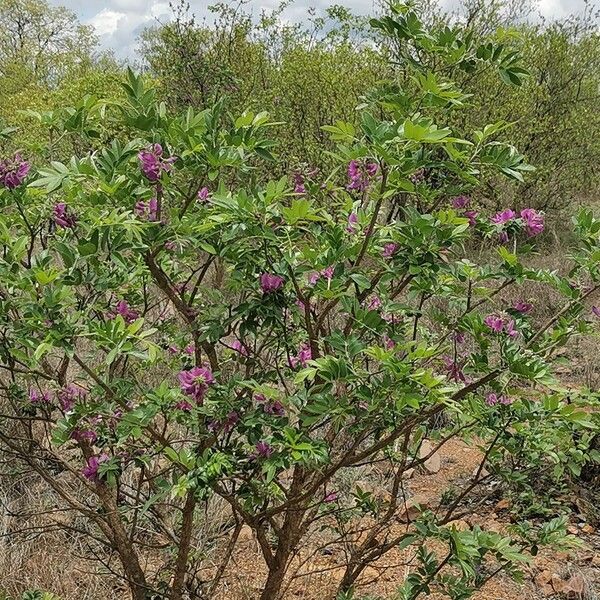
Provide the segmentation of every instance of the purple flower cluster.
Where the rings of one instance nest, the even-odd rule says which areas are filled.
[[[23,182],[30,170],[30,164],[22,158],[20,154],[16,153],[12,158],[8,158],[0,162],[0,185],[10,190],[12,190],[20,186]]]
[[[138,157],[142,172],[147,179],[152,182],[157,182],[160,178],[163,172],[167,172],[172,169],[172,165],[175,160],[175,157],[163,158],[163,149],[161,145],[157,143],[155,143],[148,148],[139,152]]]
[[[463,365],[459,364],[457,361],[450,357],[444,357],[444,361],[447,374],[450,380],[457,382],[463,382],[463,383],[467,381],[466,377],[463,372]]]
[[[277,416],[285,416],[285,408],[283,404],[278,400],[268,400],[263,394],[257,393],[259,394],[255,394],[254,399],[258,404],[262,405],[264,413],[268,415]]]
[[[255,448],[254,452],[250,456],[250,460],[255,460],[259,458],[268,458],[274,453],[274,449],[268,442],[260,441],[255,444]]]
[[[307,192],[303,175],[299,172],[295,172],[293,176],[294,192],[295,193],[303,196]]]
[[[489,406],[493,406],[498,404],[507,405],[512,404],[513,400],[509,397],[503,394],[499,395],[493,392],[486,394],[486,402]]]
[[[245,347],[239,339],[237,339],[233,341],[229,347],[233,350],[239,353],[241,356],[246,357],[249,355],[248,349]]]
[[[494,333],[500,333],[503,331],[511,337],[514,337],[518,335],[517,331],[514,327],[514,320],[511,318],[504,318],[502,315],[491,314],[486,316],[484,320],[485,325],[489,327]]]
[[[158,220],[158,202],[157,198],[151,198],[148,202],[140,201],[136,202],[134,210],[135,214],[139,217],[147,220],[151,222],[154,222]]]
[[[33,404],[47,403],[51,402],[51,397],[49,391],[39,391],[33,388],[30,388],[28,393],[29,401]]]
[[[386,244],[385,245],[382,252],[382,257],[385,258],[391,258],[395,254],[398,249],[398,244],[391,242]]]
[[[348,165],[347,171],[349,182],[346,188],[351,191],[353,190],[361,192],[367,190],[372,178],[378,173],[378,165],[373,162],[360,163],[358,160],[352,160]]]
[[[139,318],[138,312],[132,309],[126,300],[120,300],[117,304],[114,310],[109,313],[112,318],[116,318],[117,316],[121,316],[126,323],[129,324],[133,322]]]
[[[97,438],[97,433],[90,429],[86,429],[76,428],[71,432],[71,439],[80,442],[86,442],[92,444],[96,442]]]
[[[53,213],[54,220],[57,226],[64,228],[73,229],[76,224],[76,218],[74,214],[69,213],[66,203],[58,203],[54,206]]]
[[[462,196],[462,195],[457,197],[452,200],[452,207],[456,209],[462,209],[466,208],[469,204],[471,200],[466,196]]]
[[[85,478],[91,481],[97,481],[99,468],[101,464],[109,460],[109,456],[104,453],[97,456],[92,456],[88,458],[86,466],[82,469],[82,473]]]
[[[208,424],[208,428],[211,432],[215,433],[222,432],[226,434],[233,430],[233,429],[240,419],[239,414],[235,411],[230,411],[225,419],[219,420],[211,420]]]
[[[295,368],[299,365],[304,368],[308,365],[308,361],[312,359],[312,354],[310,346],[307,344],[302,344],[299,348],[296,356],[292,356],[289,360],[289,364],[291,368]]]
[[[518,301],[513,305],[513,309],[518,312],[522,314],[526,314],[530,312],[533,308],[533,304],[523,301]]]
[[[84,400],[87,395],[87,391],[80,387],[73,384],[70,384],[65,387],[57,391],[56,395],[61,407],[64,412],[70,411],[78,401]]]
[[[275,292],[281,289],[285,283],[285,279],[281,276],[275,274],[267,273],[263,273],[260,277],[260,286],[263,292],[263,293],[267,294]]]
[[[327,279],[328,283],[333,279],[335,269],[335,265],[331,265],[318,272],[314,272],[309,275],[308,280],[309,285],[315,285],[321,277]]]
[[[198,404],[202,403],[208,387],[215,382],[213,374],[207,367],[200,367],[196,366],[189,370],[181,371],[178,376],[181,389],[184,394],[193,398]]]
[[[209,198],[209,189],[205,186],[200,189],[197,196],[199,202],[203,204],[207,202]]]

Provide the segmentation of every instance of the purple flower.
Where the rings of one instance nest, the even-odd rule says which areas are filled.
[[[499,239],[500,243],[504,243],[502,244],[508,243],[509,239],[509,236],[507,232],[506,231],[502,231],[499,235]]]
[[[591,310],[594,315],[598,318],[600,318],[600,307],[596,306],[592,306]]]
[[[82,388],[73,384],[70,384],[60,390],[58,390],[56,394],[62,409],[65,412],[69,412],[78,401],[85,399],[87,392]]]
[[[181,371],[178,376],[182,392],[186,395],[194,398],[197,403],[201,404],[209,385],[213,384],[215,381],[213,374],[207,367],[200,367],[196,366],[189,370]]]
[[[235,426],[239,421],[240,418],[238,413],[235,411],[231,411],[224,420],[212,420],[208,425],[208,429],[215,433],[219,431],[223,431],[225,433],[229,433]]]
[[[175,251],[177,248],[177,243],[171,240],[167,241],[166,241],[164,245],[165,249],[169,251]]]
[[[57,203],[53,209],[54,220],[57,226],[64,228],[74,229],[76,223],[76,217],[68,212],[66,203]]]
[[[70,437],[74,440],[81,442],[88,442],[92,445],[97,439],[97,434],[93,430],[89,429],[85,429],[75,428],[72,432]]]
[[[147,204],[143,201],[136,202],[134,210],[135,214],[140,218],[144,218],[151,222],[154,222],[158,220],[158,202],[157,198],[151,198]]]
[[[491,222],[497,224],[504,224],[514,219],[517,214],[511,209],[506,209],[503,211],[499,212],[491,218]]]
[[[458,364],[455,360],[450,357],[445,357],[444,359],[446,370],[448,374],[449,379],[458,382],[466,382],[466,377],[462,370],[462,365]]]
[[[129,324],[135,321],[139,318],[139,314],[131,308],[126,300],[120,300],[117,304],[114,310],[110,313],[113,319],[117,317],[117,316],[121,316],[126,323]]]
[[[150,148],[140,151],[138,155],[142,172],[147,179],[152,182],[157,182],[160,178],[162,173],[170,171],[175,158],[173,157],[166,159],[162,159],[163,149],[161,145],[157,143],[150,146]]]
[[[277,400],[269,402],[265,402],[263,405],[263,409],[266,414],[276,416],[285,416],[285,408],[283,404]]]
[[[465,341],[465,335],[463,332],[459,331],[454,331],[451,335],[451,339],[457,343],[458,344],[463,344]]]
[[[204,203],[208,202],[209,196],[209,192],[208,188],[205,186],[199,190],[197,197],[199,202]]]
[[[355,233],[356,231],[356,226],[358,223],[358,218],[357,214],[353,212],[348,217],[348,224],[346,228],[346,231],[351,234]]]
[[[382,257],[385,258],[390,258],[394,255],[398,248],[398,244],[392,242],[390,243],[385,244],[384,248],[382,252]]]
[[[306,194],[306,189],[303,175],[297,171],[293,176],[294,189],[294,193],[303,195]]]
[[[45,391],[41,392],[33,388],[30,388],[28,394],[29,400],[32,404],[43,403],[49,403],[51,400],[49,392]]]
[[[504,324],[504,329],[507,334],[511,337],[515,337],[518,335],[518,331],[514,328],[514,320],[512,319],[508,319]]]
[[[283,277],[275,274],[263,273],[260,277],[260,286],[264,294],[275,292],[282,288],[284,284],[285,280]]]
[[[507,405],[512,404],[513,400],[509,397],[503,394],[501,395],[491,392],[486,395],[486,402],[489,406],[493,406],[499,404]]]
[[[524,222],[527,234],[531,237],[535,236],[543,232],[544,228],[544,215],[531,208],[521,210],[520,215]]]
[[[335,265],[331,265],[321,271],[321,275],[326,278],[329,283],[333,278],[335,269]]]
[[[103,453],[98,456],[92,456],[87,459],[87,464],[82,470],[82,475],[86,478],[91,481],[98,481],[98,472],[100,464],[101,464],[109,460],[109,455]]]
[[[378,165],[372,162],[370,163],[362,164],[355,160],[352,160],[348,165],[347,173],[349,181],[346,189],[351,190],[362,191],[366,190],[370,183],[370,179],[375,176],[378,170]]]
[[[396,346],[396,342],[390,338],[389,338],[387,334],[384,334],[382,337],[383,346],[386,350],[390,350],[394,348]]]
[[[274,450],[272,446],[268,443],[264,441],[258,441],[255,446],[255,451],[250,455],[250,459],[254,460],[258,458],[269,458],[273,454]]]
[[[473,227],[476,225],[476,220],[479,214],[477,211],[469,210],[470,211],[465,211],[463,215],[464,217],[468,218],[469,222],[469,225]]]
[[[0,162],[0,185],[10,190],[13,190],[22,184],[30,169],[30,164],[22,158],[20,154],[16,153],[12,158],[8,158]]]
[[[487,325],[493,332],[498,333],[502,332],[504,324],[502,317],[495,315],[488,315],[484,320],[485,325]]]
[[[377,295],[373,295],[370,299],[366,307],[370,310],[375,311],[381,308],[382,304],[381,300]]]
[[[467,197],[462,195],[457,197],[452,200],[452,204],[453,208],[458,209],[462,209],[466,208],[469,204],[471,200]]]
[[[308,361],[312,359],[312,354],[310,346],[307,344],[302,344],[299,348],[298,354],[295,356],[289,358],[289,364],[291,368],[295,368],[299,365],[305,368],[307,365]]]
[[[524,314],[528,313],[533,309],[533,305],[524,301],[518,301],[513,305],[514,310],[522,314]]]
[[[188,354],[189,355],[194,355],[195,353],[195,344],[191,343],[184,348],[184,353]]]
[[[175,408],[184,412],[189,412],[192,410],[193,406],[186,400],[179,400],[179,401],[175,403]]]
[[[324,497],[323,502],[326,503],[332,503],[338,500],[338,496],[337,492],[334,491],[329,493]]]

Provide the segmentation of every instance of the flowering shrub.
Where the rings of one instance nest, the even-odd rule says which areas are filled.
[[[126,104],[116,111],[93,105],[83,122],[124,132],[103,150],[31,171],[19,165],[1,191],[0,354],[4,406],[0,440],[5,449],[39,475],[61,504],[86,517],[91,540],[103,539],[118,556],[133,598],[183,598],[189,589],[210,597],[217,589],[243,524],[254,532],[268,572],[260,596],[267,600],[284,595],[289,568],[308,534],[320,528],[346,549],[337,596],[349,599],[366,567],[395,548],[414,547],[419,566],[398,588],[398,598],[426,597],[433,591],[464,599],[500,569],[518,575],[518,565],[542,543],[559,543],[565,520],[520,524],[512,538],[476,528],[459,530],[451,524],[484,492],[491,477],[515,493],[537,493],[527,475],[543,466],[555,482],[596,458],[586,446],[598,422],[587,409],[594,396],[567,396],[552,376],[553,353],[575,333],[589,330],[599,317],[590,300],[600,286],[600,222],[587,210],[574,219],[579,246],[573,249],[569,277],[527,267],[525,260],[543,226],[543,214],[510,208],[490,217],[469,208],[469,193],[497,172],[518,179],[530,168],[514,148],[494,141],[500,124],[461,134],[441,124],[448,111],[465,109],[466,98],[453,82],[421,71],[413,58],[404,62],[417,86],[411,95],[391,84],[374,92],[363,107],[361,129],[341,122],[325,128],[338,144],[338,170],[299,180],[297,172],[278,181],[256,182],[255,165],[272,159],[269,115],[246,113],[230,122],[222,106],[171,116],[139,77],[129,73]],[[402,6],[372,25],[402,43],[399,52],[432,53],[451,70],[495,67],[517,83],[524,71],[499,48],[487,53],[459,31],[427,31],[412,10]],[[452,499],[408,518],[404,483],[408,473],[457,435],[481,444],[482,464]],[[210,543],[223,545],[222,562],[211,580],[201,577],[202,553],[192,551],[202,532],[197,519],[217,496],[228,505],[230,516]],[[503,290],[529,281],[554,288],[563,298],[556,315],[539,323],[528,297],[514,306],[500,303]],[[344,483],[357,466],[389,462],[388,495],[381,497]],[[496,257],[479,264],[465,250],[468,241],[501,235]],[[153,536],[166,548],[159,570],[143,567]],[[444,428],[431,428],[435,416],[446,413]],[[432,453],[422,453],[425,437],[433,442]],[[441,559],[433,550],[441,545],[447,550]]]

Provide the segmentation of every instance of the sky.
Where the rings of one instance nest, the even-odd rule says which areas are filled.
[[[50,4],[66,6],[75,12],[82,22],[94,26],[102,47],[113,50],[116,56],[120,58],[134,57],[138,36],[145,27],[158,21],[164,22],[169,20],[171,13],[168,0],[50,0]],[[373,7],[373,0],[318,0],[296,0],[283,16],[290,21],[302,21],[309,6],[315,7],[318,11],[334,3],[346,6],[358,14],[370,12]],[[560,18],[583,8],[584,0],[538,0],[540,13],[547,18]],[[258,14],[262,9],[271,10],[279,4],[279,0],[249,0],[248,7]],[[199,17],[208,16],[207,6],[216,0],[189,0],[193,11]],[[444,8],[450,7],[459,0],[440,0]]]

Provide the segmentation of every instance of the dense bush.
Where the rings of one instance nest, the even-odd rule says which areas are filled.
[[[319,528],[329,544],[345,547],[338,598],[351,598],[364,568],[396,548],[414,548],[416,567],[398,587],[398,598],[415,599],[435,592],[464,599],[500,570],[519,576],[519,565],[543,543],[564,544],[564,518],[520,522],[508,535],[454,525],[486,492],[484,484],[493,479],[516,494],[540,500],[533,473],[557,484],[599,457],[589,446],[597,424],[597,397],[563,391],[551,374],[556,351],[576,333],[590,330],[600,313],[591,303],[600,286],[600,222],[587,210],[572,218],[576,240],[568,279],[525,263],[544,227],[544,215],[530,208],[478,215],[469,199],[498,174],[519,182],[531,169],[514,147],[497,139],[504,124],[484,124],[470,131],[446,126],[456,113],[469,112],[468,97],[445,73],[491,71],[516,86],[527,76],[518,56],[458,28],[427,28],[412,9],[401,5],[371,25],[391,42],[399,78],[368,94],[357,124],[339,121],[324,128],[336,145],[331,172],[294,173],[262,184],[256,174],[274,155],[274,125],[265,112],[246,112],[231,120],[222,105],[172,114],[140,76],[129,73],[122,105],[83,104],[76,127],[63,126],[64,135],[90,142],[118,130],[121,138],[94,151],[33,170],[23,155],[7,156],[0,165],[0,355],[2,408],[0,444],[13,461],[3,466],[5,476],[18,476],[22,465],[43,480],[48,512],[67,509],[82,516],[75,530],[89,539],[91,555],[108,565],[114,552],[133,599],[211,597],[218,588],[243,525],[254,531],[268,572],[260,598],[275,599],[285,593],[289,568],[309,534]],[[482,464],[453,495],[424,511],[405,495],[407,473],[456,436],[482,446]],[[529,281],[554,289],[562,299],[558,311],[542,323],[532,317],[529,297],[509,307],[497,302],[502,291]],[[351,475],[358,466],[388,463],[387,494],[362,490]],[[229,509],[220,527],[202,528],[199,519],[218,497]],[[486,239],[498,246],[493,258],[478,262],[464,249],[471,239]],[[203,574],[202,545],[219,547],[220,563],[209,580]],[[434,416],[445,413],[444,426],[433,429]]]

